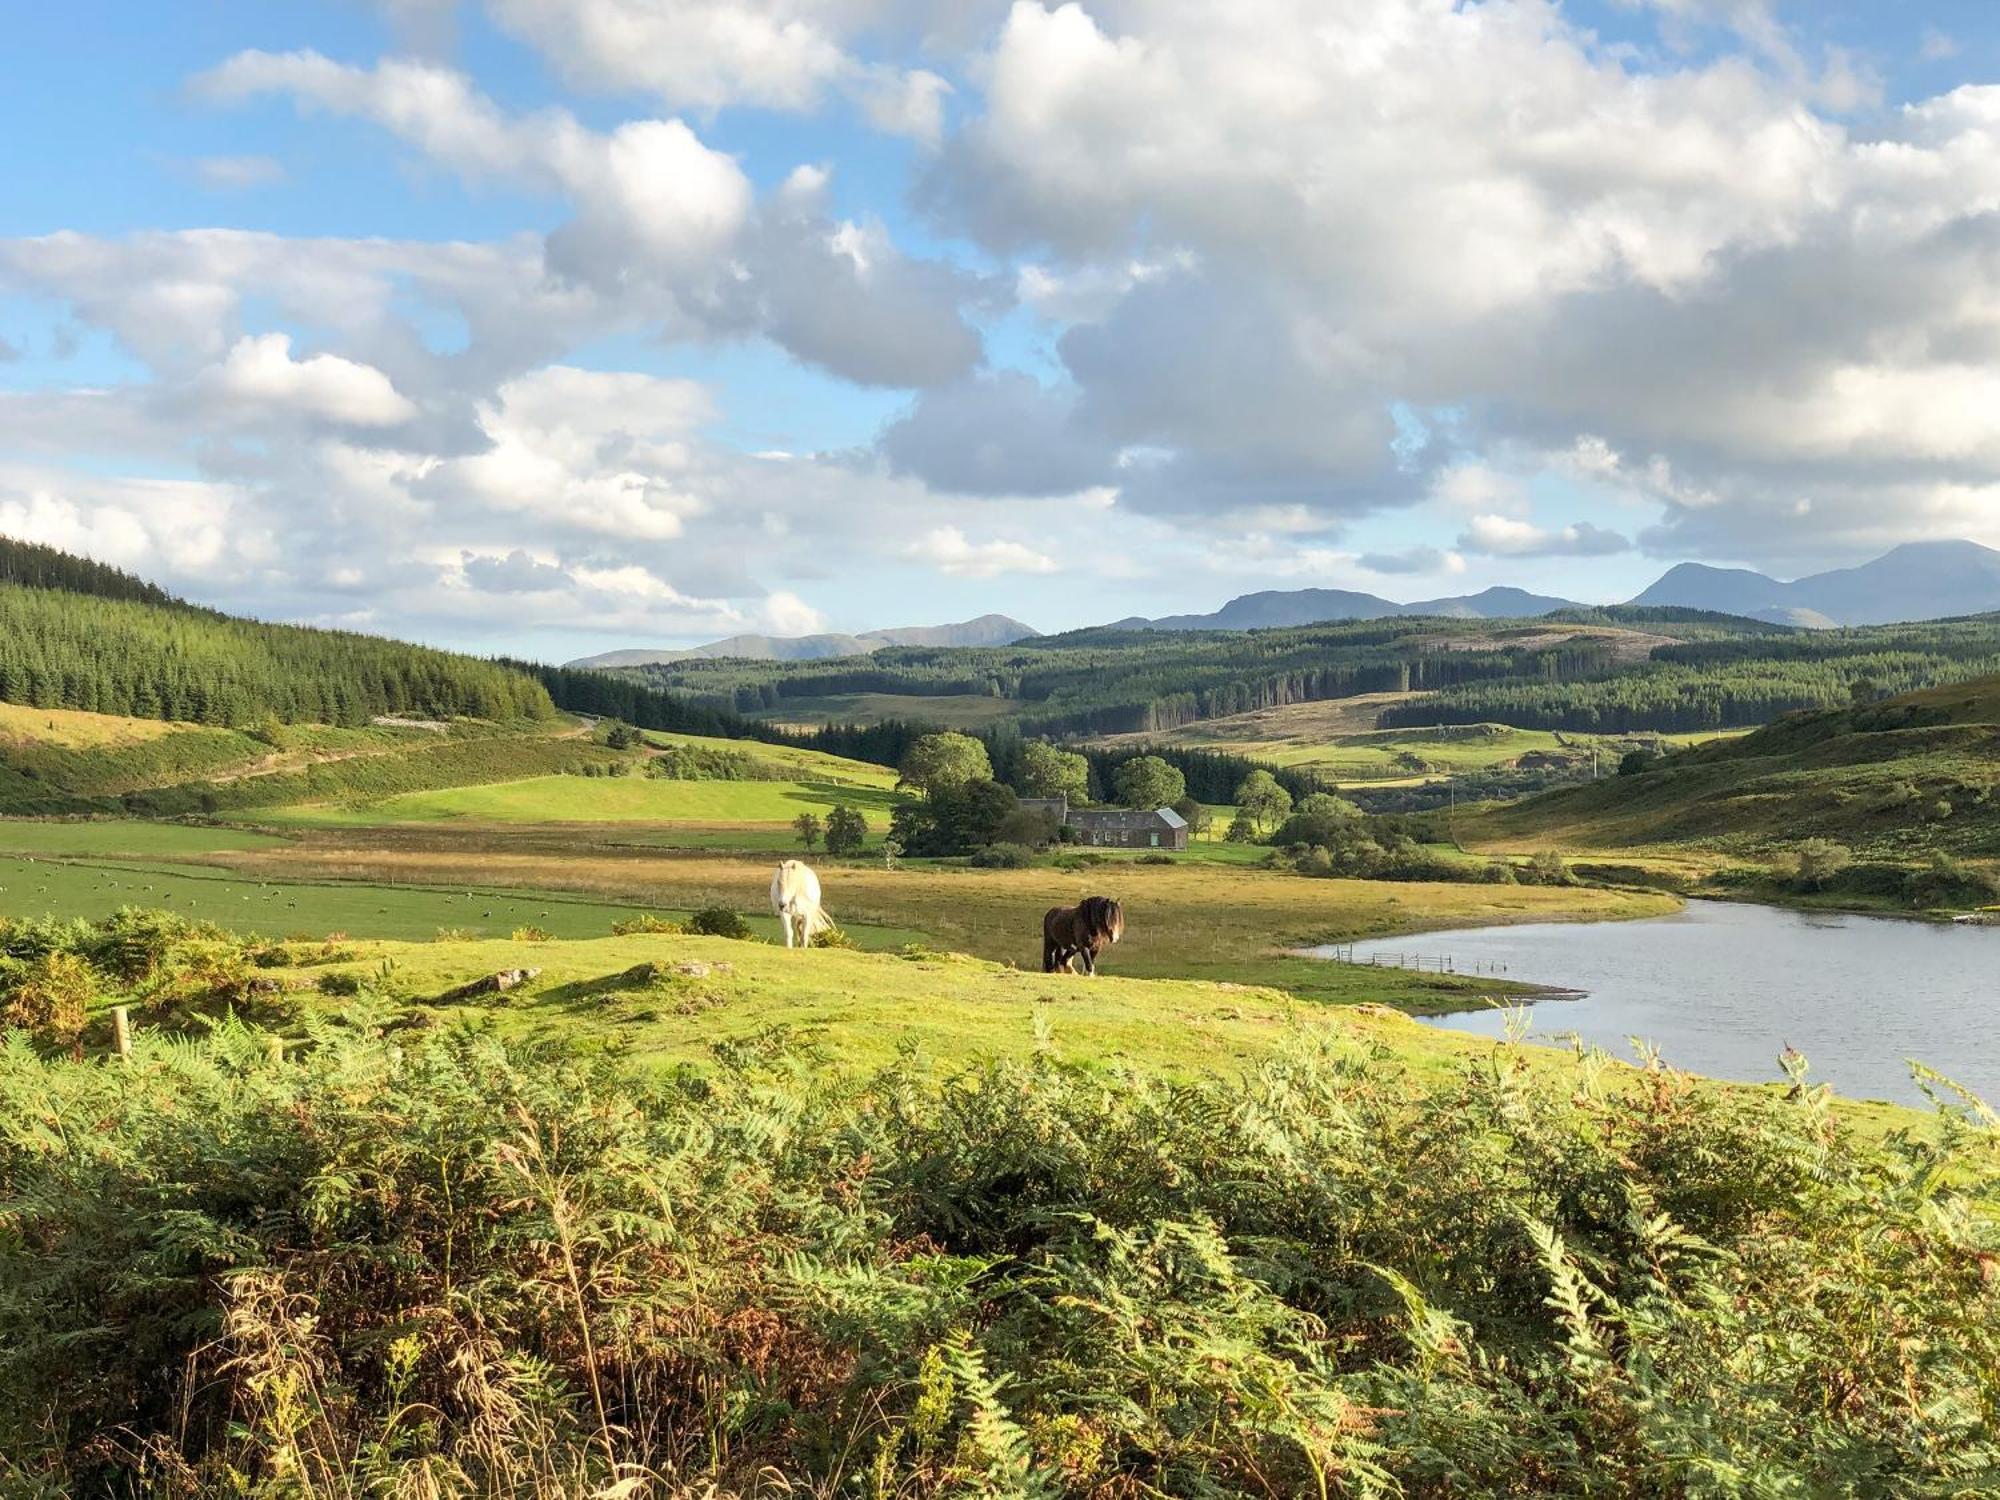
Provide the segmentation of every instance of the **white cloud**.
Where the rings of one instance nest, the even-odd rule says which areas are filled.
[[[1054,559],[1021,543],[1005,540],[974,543],[956,526],[943,526],[932,530],[906,548],[906,555],[934,565],[938,570],[950,576],[984,578],[1006,573],[1048,574],[1060,570]]]
[[[546,237],[546,267],[555,281],[577,283],[630,314],[650,317],[676,336],[766,334],[802,359],[861,383],[921,387],[956,376],[977,362],[981,339],[962,314],[961,303],[996,301],[999,289],[942,263],[907,258],[877,222],[834,219],[827,206],[824,171],[796,172],[760,206],[736,159],[709,147],[682,120],[636,120],[595,132],[561,109],[510,117],[453,70],[427,63],[388,59],[371,69],[346,66],[309,51],[280,55],[253,51],[239,54],[197,80],[198,93],[220,103],[276,92],[291,95],[304,105],[368,119],[468,179],[507,179],[561,194],[572,203],[575,217]]]
[[[375,427],[394,425],[415,416],[416,409],[379,369],[330,354],[315,354],[301,360],[292,358],[290,337],[275,333],[241,338],[204,384],[218,401],[246,406],[253,413],[275,408],[350,426]]]
[[[847,49],[848,36],[868,24],[884,7],[873,0],[487,0],[488,9],[503,26],[547,55],[570,82],[592,88],[653,93],[671,107],[712,110],[733,104],[791,111],[813,111],[830,92],[852,97],[875,128],[932,142],[942,130],[942,100],[951,86],[934,72],[866,62]]]
[[[1584,521],[1548,530],[1514,517],[1496,514],[1475,515],[1457,540],[1460,550],[1484,555],[1525,558],[1561,556],[1598,557],[1631,550],[1632,543],[1626,537]]]

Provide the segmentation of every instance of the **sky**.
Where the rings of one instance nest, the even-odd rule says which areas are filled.
[[[0,533],[84,551],[229,611],[557,660],[622,647],[1014,615],[1043,630],[1200,609],[1257,588],[1352,587],[1407,601],[1511,584],[1593,602],[1627,598],[1682,559],[1799,575],[1930,537],[2000,543],[2000,4],[1977,0],[663,0],[67,0],[0,20]]]

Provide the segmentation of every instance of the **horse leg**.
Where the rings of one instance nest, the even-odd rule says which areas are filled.
[[[781,926],[783,930],[784,945],[789,951],[794,945],[794,936],[793,917],[791,909],[787,908],[780,911]]]

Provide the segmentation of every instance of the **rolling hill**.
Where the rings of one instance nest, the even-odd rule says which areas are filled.
[[[1602,849],[1688,844],[1747,854],[1780,850],[1810,838],[1832,839],[1870,858],[1912,860],[1942,852],[1979,857],[2000,857],[2000,676],[1992,676],[1835,711],[1788,715],[1742,738],[1718,741],[1670,755],[1650,769],[1555,792],[1462,819],[1458,834],[1467,844],[1493,846],[1553,845]]]

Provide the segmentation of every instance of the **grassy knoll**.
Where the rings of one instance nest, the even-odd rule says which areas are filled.
[[[895,769],[807,748],[658,731],[642,731],[642,738],[648,745],[659,748],[686,747],[748,757],[760,767],[785,774],[775,779],[893,789],[899,778]]]
[[[854,863],[820,865],[828,907],[840,922],[916,931],[932,946],[1032,968],[1039,964],[1040,917],[1048,907],[1094,893],[1114,895],[1127,904],[1128,936],[1106,961],[1111,972],[1142,977],[1205,979],[1279,988],[1311,1000],[1338,1003],[1378,1001],[1420,1011],[1459,1009],[1509,988],[1460,976],[1361,970],[1292,956],[1288,950],[1315,943],[1500,922],[1632,918],[1670,912],[1674,898],[1650,893],[1553,888],[1322,880],[1210,863],[1151,866],[1123,862],[1076,870],[989,871]],[[677,857],[636,848],[578,847],[551,833],[508,838],[472,831],[451,839],[430,828],[322,835],[282,848],[219,856],[237,868],[268,879],[334,877],[380,884],[408,882],[448,887],[458,882],[560,888],[657,908],[682,909],[716,900],[746,912],[764,911],[771,868],[767,859]]]
[[[401,725],[347,727],[310,724],[270,725],[258,733],[108,715],[0,706],[0,812],[22,814],[138,812],[158,816],[178,816],[299,802],[338,803],[430,788],[523,777],[614,757],[584,740],[582,727],[563,719],[505,722],[459,719],[438,730]]]
[[[2000,858],[2000,677],[1829,713],[1792,715],[1745,737],[1679,752],[1648,773],[1569,788],[1458,819],[1461,839],[1495,849],[1553,845],[1578,850],[1690,851],[1737,856],[1771,855],[1812,837],[1834,840],[1867,858],[1921,862],[1939,851],[1977,858]]]

